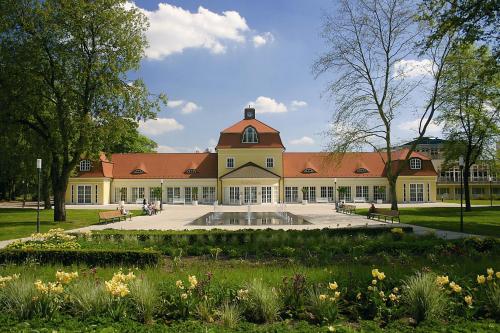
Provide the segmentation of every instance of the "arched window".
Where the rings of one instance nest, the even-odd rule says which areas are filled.
[[[80,171],[90,171],[91,167],[91,163],[90,160],[86,159],[87,160],[82,160],[80,163]]]
[[[362,168],[362,167],[357,169],[356,168],[355,173],[359,174],[368,173],[368,170],[366,168]]]
[[[417,158],[411,158],[410,161],[410,169],[416,170],[420,170],[421,168],[421,159]]]
[[[303,173],[308,174],[315,173],[316,171],[314,169],[310,168],[305,168],[303,171]]]
[[[243,143],[258,143],[258,134],[255,128],[250,126],[244,130],[242,140]]]
[[[144,174],[145,172],[144,170],[140,169],[136,169],[132,171],[132,174]]]

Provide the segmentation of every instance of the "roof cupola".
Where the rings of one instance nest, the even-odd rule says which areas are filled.
[[[255,108],[253,108],[249,106],[248,108],[245,108],[244,113],[244,119],[248,120],[249,119],[255,119]]]

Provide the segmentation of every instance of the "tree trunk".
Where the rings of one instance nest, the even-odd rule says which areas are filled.
[[[391,202],[391,210],[398,210],[398,203],[396,189],[396,181],[392,179],[389,179],[389,186]]]
[[[54,198],[54,221],[66,221],[65,197],[66,193],[66,184],[63,185],[65,186],[54,186],[53,190]]]
[[[469,212],[472,211],[471,204],[470,190],[469,185],[470,171],[470,167],[467,167],[468,164],[466,162],[463,172],[463,186],[465,201],[465,211]]]

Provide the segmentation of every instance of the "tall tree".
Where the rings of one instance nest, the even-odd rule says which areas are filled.
[[[104,129],[105,133],[102,134],[106,139],[104,142],[104,151],[111,153],[138,153],[155,152],[158,146],[156,142],[138,132],[138,123],[132,120],[124,118],[122,118],[113,123],[113,127]]]
[[[433,29],[427,41],[428,45],[440,40],[447,34],[451,33],[456,33],[461,41],[468,44],[476,42],[487,44],[493,49],[496,59],[500,59],[500,8],[498,0],[424,0],[422,4],[422,15],[425,20],[434,21]]]
[[[500,137],[500,115],[499,111],[500,101],[500,66],[486,46],[479,47],[469,44],[460,44],[451,52],[448,62],[443,71],[443,90],[440,97],[444,107],[437,120],[443,124],[444,131],[448,141],[445,158],[445,165],[456,162],[459,156],[464,156],[464,167],[463,171],[464,193],[466,205],[466,211],[472,211],[469,184],[471,167],[482,160],[492,160],[487,155]]]
[[[45,147],[51,151],[50,172],[54,197],[54,221],[66,220],[65,197],[69,176],[83,154],[93,155],[103,149],[102,127],[111,127],[116,120],[124,117],[136,120],[154,117],[163,96],[151,96],[142,81],[129,79],[129,74],[138,69],[146,44],[145,31],[148,25],[145,17],[137,8],[130,8],[125,0],[4,0],[0,5],[0,57],[2,93],[8,96],[9,108],[2,110],[2,118],[22,124],[36,133]]]
[[[314,63],[313,72],[318,76],[325,73],[333,73],[334,79],[327,85],[327,92],[335,98],[336,103],[333,115],[332,130],[328,133],[331,139],[329,147],[332,152],[343,153],[350,150],[370,146],[379,152],[386,165],[392,209],[397,209],[396,183],[400,173],[425,132],[439,106],[436,99],[439,91],[442,68],[451,45],[451,38],[445,38],[428,50],[422,57],[428,62],[432,86],[422,112],[418,115],[420,121],[419,136],[404,158],[403,163],[394,161],[392,125],[400,116],[412,93],[420,82],[406,80],[406,72],[401,65],[410,57],[418,57],[420,51],[416,45],[422,32],[416,18],[416,7],[413,1],[407,0],[341,0],[336,14],[326,16],[322,35],[327,44],[328,50]]]

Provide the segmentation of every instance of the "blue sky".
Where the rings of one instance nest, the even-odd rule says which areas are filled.
[[[148,37],[151,43],[138,75],[144,79],[152,93],[165,92],[171,103],[158,114],[158,119],[141,125],[140,130],[158,143],[162,152],[188,152],[215,146],[220,131],[243,118],[243,109],[250,101],[257,109],[257,118],[279,130],[283,141],[288,151],[321,151],[327,143],[323,133],[327,129],[333,106],[332,101],[321,97],[328,76],[316,80],[311,73],[311,65],[324,49],[324,44],[319,36],[323,13],[335,8],[332,0],[213,1],[168,1],[159,6],[158,1],[135,1],[136,6],[145,10],[151,25]],[[413,133],[398,128],[400,137],[412,137]],[[410,122],[413,118],[409,115],[401,120]]]

